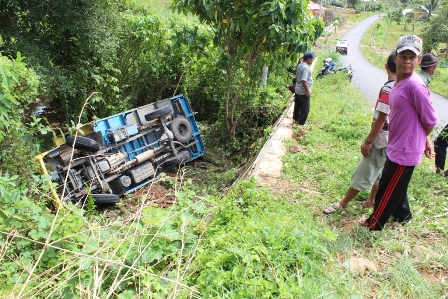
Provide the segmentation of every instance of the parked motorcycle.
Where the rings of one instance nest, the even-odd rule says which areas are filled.
[[[320,79],[324,77],[324,76],[332,73],[329,69],[329,64],[324,63],[324,64],[321,69],[318,73],[316,77],[316,79]]]
[[[325,61],[321,69],[318,73],[316,77],[316,79],[320,79],[327,75],[332,74],[341,73],[347,73],[350,83],[353,77],[353,71],[351,65],[340,67],[335,68],[335,67],[332,69],[331,70],[330,63],[326,62]]]
[[[351,65],[349,65],[344,67],[340,67],[336,70],[339,72],[347,73],[348,75],[349,80],[351,83],[353,76],[353,71]]]

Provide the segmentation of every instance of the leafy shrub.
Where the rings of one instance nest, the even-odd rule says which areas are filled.
[[[103,298],[119,295],[123,298],[132,298],[138,294],[150,292],[153,298],[167,298],[171,292],[179,294],[192,292],[182,282],[190,261],[195,252],[198,240],[198,234],[202,233],[200,218],[205,211],[206,204],[195,198],[195,194],[184,187],[178,194],[178,205],[166,210],[146,205],[128,222],[118,219],[102,219],[97,216],[85,218],[82,211],[75,207],[60,211],[54,215],[46,212],[44,206],[37,204],[26,196],[23,189],[15,183],[17,176],[2,176],[0,180],[0,243],[2,247],[0,270],[0,279],[3,283],[0,293],[1,297],[16,296],[24,298],[65,297],[83,297],[86,291],[91,291]]]
[[[0,94],[0,175],[6,173],[19,174],[18,181],[25,182],[29,176],[29,173],[33,173],[37,168],[37,164],[30,163],[39,150],[39,142],[37,138],[40,133],[47,133],[47,129],[41,124],[41,119],[32,116],[29,108],[29,104],[34,101],[37,93],[38,81],[36,74],[29,68],[28,69],[19,52],[16,59],[10,59],[0,54],[0,73],[1,77]]]
[[[342,7],[344,6],[342,2],[336,0],[332,0],[330,3],[330,5],[338,7]]]
[[[259,187],[255,180],[240,182],[230,190],[228,195],[220,201],[213,219],[206,234],[205,239],[193,265],[196,274],[189,280],[199,287],[203,297],[249,298],[296,298],[301,297],[305,294],[311,298],[313,294],[318,294],[322,286],[316,283],[315,276],[322,277],[324,272],[321,265],[327,250],[323,244],[324,240],[334,240],[335,236],[327,230],[321,230],[313,228],[311,215],[297,208],[297,213],[291,213],[285,203],[279,198],[274,198],[265,190]]]

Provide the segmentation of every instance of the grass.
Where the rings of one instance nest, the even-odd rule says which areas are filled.
[[[362,38],[361,43],[361,51],[366,59],[371,63],[381,69],[384,69],[384,61],[386,61],[388,55],[395,50],[397,40],[402,36],[408,34],[415,34],[423,37],[423,43],[424,41],[424,36],[422,36],[422,31],[424,27],[424,23],[418,22],[412,32],[412,26],[407,25],[406,29],[403,24],[399,25],[394,22],[390,22],[388,18],[381,18],[369,28]],[[436,71],[430,86],[431,91],[448,98],[448,68],[443,68],[441,64]],[[439,57],[439,61],[443,58]]]
[[[438,298],[448,295],[448,288],[445,283],[448,275],[448,259],[445,254],[447,248],[445,235],[448,225],[446,217],[448,192],[446,179],[434,174],[433,161],[425,158],[415,171],[408,191],[415,220],[406,226],[389,226],[381,232],[371,232],[359,225],[357,220],[371,213],[352,201],[347,210],[328,216],[323,215],[321,210],[342,197],[348,188],[350,177],[360,158],[359,146],[369,130],[372,114],[371,108],[366,100],[351,84],[347,84],[345,76],[332,75],[315,82],[308,125],[304,127],[294,126],[294,137],[286,141],[287,148],[294,146],[301,151],[284,155],[282,176],[276,186],[259,186],[254,180],[245,180],[232,187],[226,196],[216,201],[215,209],[191,267],[193,274],[188,282],[197,286],[202,297],[239,298]],[[369,270],[351,270],[350,265],[359,260],[370,262],[373,268]],[[369,194],[361,193],[355,200],[364,198]]]
[[[293,182],[295,191],[290,195],[296,204],[306,208],[314,214],[316,227],[328,227],[338,236],[336,241],[327,243],[332,253],[327,258],[331,261],[326,272],[327,277],[334,280],[333,298],[346,298],[355,295],[365,298],[437,298],[448,294],[448,287],[441,282],[447,277],[447,259],[444,254],[447,248],[445,241],[445,233],[448,228],[448,221],[443,217],[448,209],[446,179],[435,175],[433,161],[425,158],[414,173],[409,190],[409,194],[415,221],[409,225],[389,228],[379,233],[369,232],[357,224],[357,220],[363,216],[368,216],[370,211],[364,210],[353,201],[347,210],[330,216],[323,216],[320,210],[342,198],[349,185],[350,176],[360,157],[359,145],[368,132],[371,118],[371,110],[366,101],[351,85],[344,84],[345,78],[327,77],[317,82],[314,88],[309,125],[303,129],[298,127],[295,130],[298,142],[304,151],[294,154],[287,154],[284,159],[284,179]],[[379,270],[356,276],[345,270],[344,263],[352,257],[361,257],[373,262]],[[366,198],[369,194],[361,193],[355,200]],[[296,139],[288,143],[297,143]]]

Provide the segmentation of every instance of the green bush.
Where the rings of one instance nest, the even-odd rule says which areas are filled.
[[[219,203],[200,250],[193,264],[194,275],[190,280],[193,284],[197,285],[203,297],[250,298],[312,298],[324,290],[326,286],[314,278],[325,276],[323,262],[328,251],[323,242],[333,240],[336,236],[326,230],[314,228],[312,216],[304,210],[298,209],[293,214],[281,198],[273,198],[271,194],[258,186],[255,180],[241,182],[232,188],[227,195]],[[297,208],[291,206],[291,210]]]
[[[29,177],[29,174],[35,172],[38,164],[32,163],[34,157],[39,151],[39,138],[41,133],[46,134],[48,129],[41,124],[41,119],[32,116],[32,109],[30,105],[35,99],[37,93],[38,81],[36,74],[30,69],[28,69],[19,52],[16,59],[10,59],[0,54],[0,73],[1,77],[0,96],[0,175],[7,173],[19,175],[17,179],[21,182],[26,182]]]

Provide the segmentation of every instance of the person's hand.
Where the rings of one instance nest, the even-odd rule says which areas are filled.
[[[372,147],[372,143],[368,144],[367,143],[363,143],[361,146],[361,152],[363,156],[367,158],[368,157],[370,156],[370,150]]]
[[[434,156],[435,158],[435,153],[433,151],[433,146],[431,141],[429,137],[430,136],[427,136],[426,141],[425,150],[424,152],[426,157],[429,157],[427,158],[432,159]]]
[[[305,95],[306,97],[310,97],[310,92],[306,92]]]

